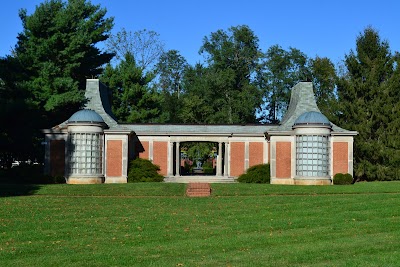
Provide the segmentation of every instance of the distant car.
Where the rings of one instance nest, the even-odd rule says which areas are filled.
[[[15,161],[13,162],[12,163],[12,167],[11,165],[12,168],[20,165],[21,162],[19,161]]]

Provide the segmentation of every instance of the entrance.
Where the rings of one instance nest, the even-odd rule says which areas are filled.
[[[186,142],[180,142],[178,149],[175,146],[174,153],[174,162],[175,160],[174,168],[174,172],[175,176],[222,176],[224,173],[224,158],[225,148],[220,145],[216,142],[196,141],[188,141]],[[179,154],[177,154],[179,150]]]

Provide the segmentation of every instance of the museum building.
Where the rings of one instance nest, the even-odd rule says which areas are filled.
[[[271,184],[326,185],[332,184],[332,177],[337,173],[353,173],[353,140],[357,132],[343,129],[331,123],[319,110],[316,103],[311,82],[300,82],[292,88],[289,108],[279,125],[260,124],[256,125],[216,125],[186,124],[121,124],[117,122],[111,111],[108,88],[97,79],[87,79],[85,95],[87,99],[85,108],[74,113],[69,119],[50,129],[43,130],[45,137],[45,173],[52,175],[63,175],[69,184],[116,183],[127,183],[127,178],[129,161],[138,157],[148,159],[160,166],[160,174],[165,176],[164,182],[187,182],[191,181],[224,182],[232,182],[250,167],[258,164],[269,163],[271,172]],[[182,157],[181,148],[186,142],[212,142],[218,144],[215,161],[216,174],[210,177],[186,176],[182,172]]]

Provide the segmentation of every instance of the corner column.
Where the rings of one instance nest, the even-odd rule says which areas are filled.
[[[168,160],[167,158],[168,163],[168,167],[167,174],[169,176],[173,176],[173,161],[174,163],[173,158],[173,142],[169,142],[168,149]]]
[[[225,146],[224,163],[224,176],[227,177],[229,176],[229,147],[229,143],[227,142],[225,142]]]
[[[176,171],[175,176],[180,176],[180,142],[176,142]]]
[[[223,169],[222,162],[222,142],[219,142],[218,145],[217,163],[216,174],[218,176],[222,176],[222,167]]]

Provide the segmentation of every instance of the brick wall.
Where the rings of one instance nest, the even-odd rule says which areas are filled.
[[[250,142],[249,145],[249,167],[263,163],[263,154],[264,152],[263,147],[263,143],[261,142]]]
[[[243,142],[231,142],[230,145],[230,149],[231,149],[230,153],[230,157],[231,161],[230,164],[230,175],[233,176],[238,176],[244,173],[244,169],[245,151],[245,143]]]
[[[142,141],[140,142],[142,147],[143,147],[143,151],[139,152],[139,158],[145,159],[149,159],[149,141]]]
[[[167,174],[168,153],[168,142],[157,141],[153,141],[153,163],[160,166],[160,171],[158,172],[162,175],[166,176]]]
[[[290,178],[291,176],[291,142],[277,142],[276,145],[276,177],[279,178]]]
[[[106,175],[112,177],[117,177],[122,176],[122,140],[108,140],[107,143],[106,163],[106,167],[107,171]]]
[[[348,173],[348,143],[346,142],[334,142],[333,145],[333,176],[337,173]]]
[[[50,143],[50,175],[55,176],[59,175],[64,176],[65,166],[65,141],[63,140],[51,140]]]

